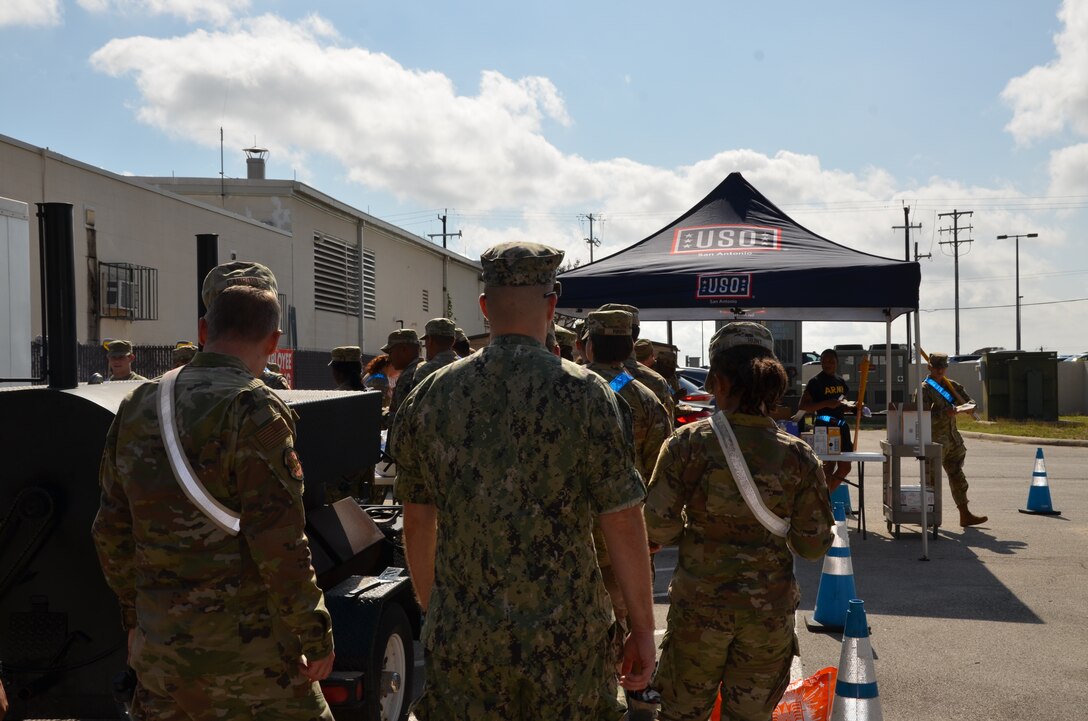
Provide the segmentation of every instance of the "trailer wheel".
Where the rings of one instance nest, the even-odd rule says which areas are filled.
[[[364,678],[365,692],[366,719],[376,721],[403,721],[408,718],[409,701],[412,688],[414,665],[413,642],[411,628],[407,615],[400,605],[392,602],[383,609],[381,618],[375,633],[371,654]]]

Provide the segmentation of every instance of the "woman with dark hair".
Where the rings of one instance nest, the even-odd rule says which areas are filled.
[[[390,364],[389,355],[381,354],[372,359],[366,366],[362,380],[364,388],[382,391],[382,408],[388,407],[392,396],[390,380],[387,375]]]
[[[751,322],[726,324],[710,341],[711,366],[705,387],[714,394],[719,410],[713,417],[681,427],[664,443],[648,489],[645,516],[652,551],[672,543],[679,546],[678,565],[671,585],[668,624],[653,685],[662,695],[661,720],[707,719],[721,690],[722,718],[769,721],[788,682],[792,658],[797,652],[793,615],[801,597],[793,572],[793,553],[810,560],[821,558],[832,543],[833,518],[821,464],[805,443],[779,429],[769,415],[786,388],[787,376],[773,352],[773,338],[766,328]]]

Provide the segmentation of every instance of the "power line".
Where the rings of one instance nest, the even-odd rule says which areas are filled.
[[[951,216],[953,220],[952,228],[941,228],[939,232],[951,232],[953,236],[952,241],[941,241],[940,245],[949,244],[953,245],[955,289],[954,295],[955,299],[955,354],[960,355],[959,295],[959,244],[974,242],[970,239],[960,240],[959,233],[961,229],[958,222],[961,215],[973,216],[973,211],[961,211],[955,210],[947,213],[939,213],[938,218]],[[972,230],[974,226],[967,226],[961,230]]]
[[[1021,306],[1038,306],[1059,304],[1088,301],[1088,298],[1075,298],[1069,299],[1028,303],[1022,303]],[[975,306],[960,308],[963,310],[997,309],[1015,307],[1014,304],[1001,304],[999,305]],[[932,309],[922,309],[922,312],[934,312],[941,311],[956,310],[956,308],[934,308]]]

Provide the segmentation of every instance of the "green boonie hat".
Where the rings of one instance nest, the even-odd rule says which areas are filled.
[[[341,346],[332,349],[330,365],[334,362],[352,362],[361,363],[361,350],[359,346]]]
[[[483,268],[482,275],[485,286],[517,286],[550,285],[555,283],[556,271],[564,256],[563,251],[541,244],[525,242],[509,242],[490,247],[479,257]]]
[[[172,352],[172,361],[175,363],[187,363],[193,359],[198,350],[197,346],[188,341],[178,341]]]
[[[622,310],[632,315],[632,326],[639,326],[639,309],[632,305],[616,303],[608,303],[601,306],[598,310],[601,311],[607,311]]]
[[[435,318],[427,322],[425,326],[425,334],[423,338],[430,336],[452,338],[456,338],[456,328],[452,320],[445,318]]]
[[[929,355],[929,365],[934,368],[947,368],[949,365],[949,357],[947,353],[939,352],[934,352]]]
[[[459,327],[455,327],[454,331],[455,335],[455,342],[468,342],[467,336],[463,330]]]
[[[575,332],[562,326],[555,324],[554,331],[559,347],[573,348],[577,338],[577,336]]]
[[[630,337],[632,332],[632,323],[631,314],[622,310],[592,311],[586,318],[585,328],[588,335],[616,336],[625,336]]]
[[[265,266],[259,263],[251,261],[234,261],[219,265],[212,269],[205,278],[202,287],[202,299],[206,308],[210,308],[213,301],[225,288],[237,285],[246,285],[270,291],[278,295],[276,279],[272,272]]]
[[[397,345],[419,345],[419,339],[415,329],[406,328],[401,328],[390,333],[388,337],[387,344],[381,348],[382,352],[386,353],[393,347]]]
[[[640,339],[634,343],[634,352],[637,360],[645,360],[651,358],[655,352],[652,342],[646,339]]]
[[[109,357],[121,357],[129,355],[133,352],[133,347],[132,343],[126,340],[114,340],[105,344],[105,348]]]
[[[758,346],[774,352],[774,343],[772,334],[767,328],[757,323],[746,321],[730,322],[718,330],[711,339],[709,346],[709,354],[712,358],[718,354],[730,348],[751,345]]]

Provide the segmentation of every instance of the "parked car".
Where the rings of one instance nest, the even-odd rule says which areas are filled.
[[[962,354],[958,355],[949,356],[949,363],[957,363],[979,361],[983,355],[980,354]]]
[[[704,389],[699,387],[688,378],[681,375],[679,379],[682,393],[676,398],[676,414],[675,421],[677,427],[711,416],[717,409],[714,397]]]
[[[1084,362],[1088,361],[1088,351],[1083,353],[1075,354],[1066,358],[1065,360],[1071,362]]]
[[[692,382],[699,388],[705,388],[706,379],[709,371],[707,368],[693,367],[683,367],[677,369],[677,373],[681,378],[685,378]]]

